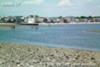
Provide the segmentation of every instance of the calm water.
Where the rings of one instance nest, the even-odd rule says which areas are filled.
[[[52,26],[39,26],[38,28],[34,27],[33,28],[29,26],[17,26],[15,30],[12,29],[12,30],[8,28],[0,28],[0,42],[11,43],[9,42],[18,43],[33,44],[44,45],[42,46],[57,47],[72,48],[88,49],[96,50],[100,50],[100,25],[94,24],[89,24],[85,25],[87,24],[81,25],[82,24],[78,25],[72,25],[68,24],[70,25],[66,25]]]

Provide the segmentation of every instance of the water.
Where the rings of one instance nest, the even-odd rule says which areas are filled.
[[[24,44],[31,44],[35,45],[34,44],[52,47],[56,47],[71,48],[85,49],[92,50],[99,50],[100,52],[100,25],[98,24],[73,24],[75,25],[67,24],[69,25],[64,25],[48,26],[40,26],[37,28],[38,27],[33,27],[33,28],[30,26],[16,26],[16,29],[14,29],[16,30],[7,28],[3,29],[5,28],[0,28],[0,42],[11,43],[9,42]]]

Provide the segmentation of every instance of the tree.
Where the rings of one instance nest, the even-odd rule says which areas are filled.
[[[15,23],[17,21],[13,18],[11,18],[6,22],[9,23]]]
[[[21,16],[16,16],[16,21],[19,25],[21,22],[24,22],[24,19],[21,19]]]
[[[67,19],[63,19],[64,24],[65,23],[68,23]]]
[[[35,16],[31,15],[29,16],[33,18]]]
[[[40,16],[36,15],[34,16],[37,18]]]
[[[88,20],[90,20],[90,22],[94,22],[93,18],[94,17],[90,16],[89,15]]]
[[[85,16],[80,16],[80,19],[79,17],[80,22],[84,22],[84,19],[88,18]]]
[[[92,19],[94,17],[90,16],[89,15],[88,19]]]
[[[44,17],[43,22],[47,23],[45,22],[48,22],[48,20],[49,19],[45,18]]]
[[[62,16],[57,17],[60,19],[62,19]]]
[[[80,19],[84,19],[88,17],[85,16],[81,16]]]
[[[54,23],[54,20],[49,21],[52,23]]]
[[[1,22],[5,22],[5,17],[3,17],[2,19],[1,17]]]

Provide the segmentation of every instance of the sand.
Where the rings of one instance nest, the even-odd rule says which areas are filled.
[[[100,52],[83,50],[73,49],[57,48],[51,48],[40,46],[25,45],[21,45],[9,44],[10,45],[6,44],[1,44],[0,47],[0,67],[100,67]]]

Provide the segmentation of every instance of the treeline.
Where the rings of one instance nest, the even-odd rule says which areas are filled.
[[[80,19],[85,19],[85,18],[89,19],[96,18],[100,18],[100,16],[77,16],[79,17],[74,17]]]

